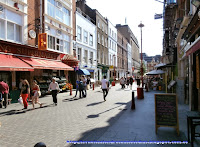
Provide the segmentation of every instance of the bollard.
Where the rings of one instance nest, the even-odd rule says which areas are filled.
[[[134,95],[134,91],[132,91],[132,102],[131,109],[134,110],[135,108],[135,102]]]
[[[70,95],[72,95],[72,84],[70,87]]]
[[[94,82],[93,84],[93,91],[94,89]]]

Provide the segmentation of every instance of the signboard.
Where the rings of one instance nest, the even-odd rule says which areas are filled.
[[[157,134],[158,127],[171,127],[176,128],[177,133],[179,136],[179,131],[178,114],[177,97],[177,95],[175,94],[165,93],[167,94],[155,94],[155,126],[156,132]]]
[[[47,33],[40,33],[42,34],[38,34],[38,49],[41,50],[47,50]]]
[[[154,19],[161,19],[163,17],[162,14],[155,14],[154,17]]]

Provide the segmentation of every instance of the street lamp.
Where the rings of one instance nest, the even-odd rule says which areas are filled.
[[[142,58],[143,60],[142,55],[142,27],[144,27],[144,23],[143,25],[141,21],[140,24],[137,26],[141,28],[141,74],[142,86],[143,88],[143,67]]]

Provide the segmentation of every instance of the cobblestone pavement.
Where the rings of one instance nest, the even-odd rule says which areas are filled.
[[[66,141],[85,140],[94,140],[99,138],[113,123],[117,121],[119,117],[123,114],[125,109],[131,100],[131,95],[132,93],[130,89],[121,90],[119,84],[115,85],[117,86],[112,87],[109,91],[106,102],[103,101],[103,95],[99,86],[94,91],[91,89],[87,91],[87,98],[73,98],[75,91],[73,91],[73,96],[69,96],[69,92],[65,93],[58,93],[58,106],[53,105],[51,94],[39,99],[43,104],[43,108],[39,108],[38,105],[35,110],[31,110],[32,106],[33,105],[29,105],[27,112],[22,110],[23,106],[17,103],[9,105],[7,109],[0,109],[0,120],[1,124],[0,131],[0,147],[32,147],[38,142],[43,142],[49,147],[60,147],[69,146],[72,144],[66,143]],[[96,128],[104,128],[102,129],[94,129]],[[135,90],[136,89],[136,85],[134,85]]]

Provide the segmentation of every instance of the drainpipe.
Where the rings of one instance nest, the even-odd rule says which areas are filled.
[[[42,7],[43,5],[42,4],[43,0],[40,0],[40,33],[42,33],[42,27],[43,29],[42,23],[43,25],[42,20],[43,22],[42,16],[43,12],[42,11]]]

